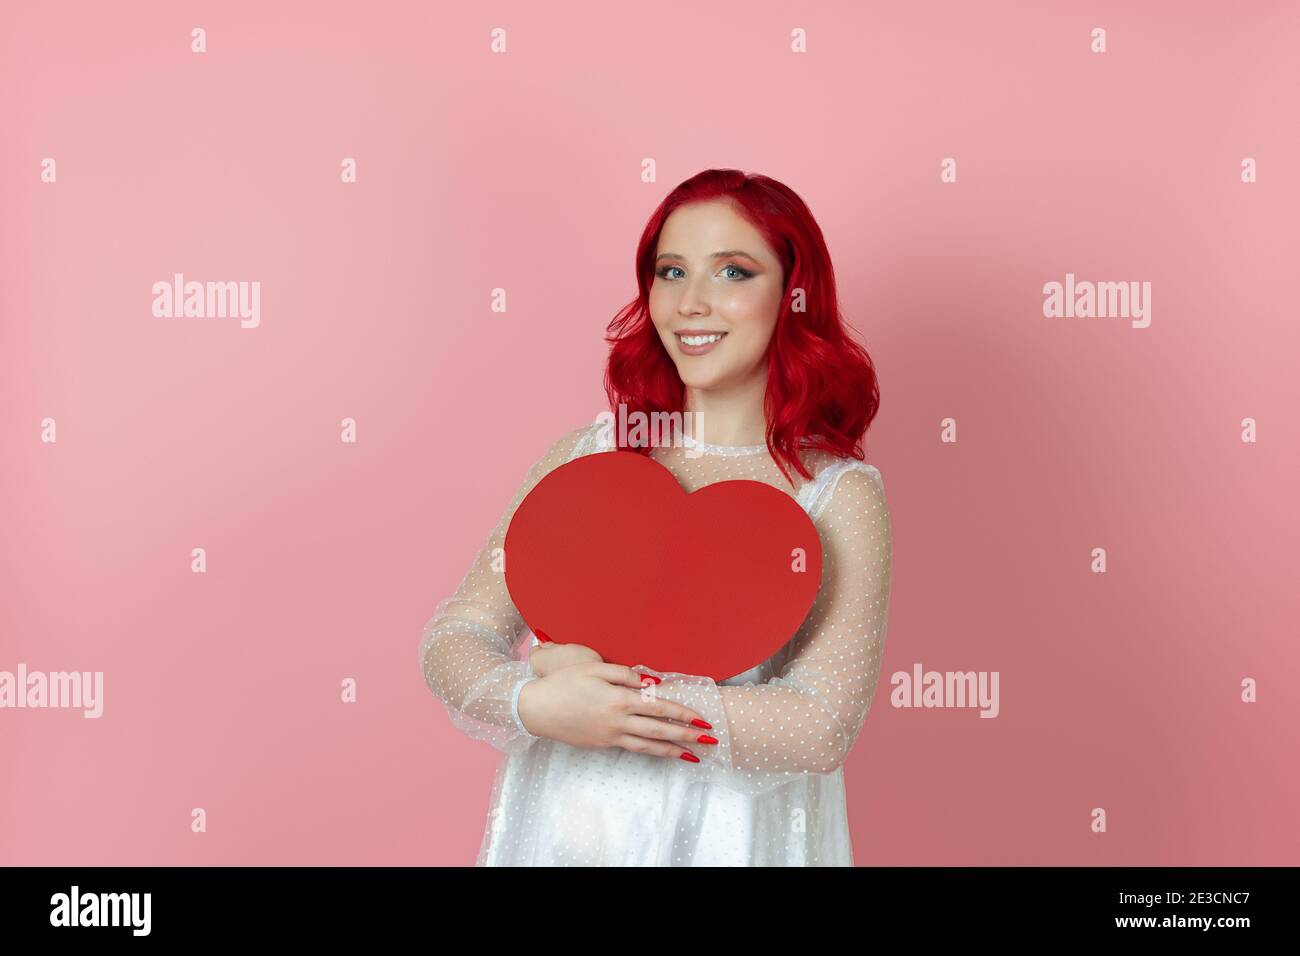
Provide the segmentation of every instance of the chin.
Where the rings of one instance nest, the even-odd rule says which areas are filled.
[[[681,375],[679,370],[679,375],[684,385],[699,390],[712,390],[724,386],[727,382],[727,376],[716,374],[702,374],[698,372],[693,374]]]

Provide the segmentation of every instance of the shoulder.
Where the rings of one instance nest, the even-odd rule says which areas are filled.
[[[549,456],[560,459],[560,464],[575,458],[589,453],[595,449],[599,443],[600,434],[599,423],[586,423],[563,433],[551,446],[548,452]]]
[[[578,427],[568,429],[558,437],[552,440],[539,457],[534,460],[527,477],[528,481],[535,482],[551,471],[578,456],[585,453],[584,449],[591,443],[593,425],[585,424]]]
[[[534,476],[539,477],[560,466],[579,457],[598,452],[614,450],[616,446],[613,440],[612,427],[604,420],[598,418],[593,421],[568,430],[552,442],[543,455],[533,466]]]
[[[877,466],[855,458],[834,456],[827,454],[817,469],[809,493],[809,514],[815,519],[827,513],[842,519],[855,515],[862,520],[871,520],[872,516],[888,518],[888,510],[885,498],[882,474]]]
[[[579,430],[580,436],[574,452],[574,457],[600,452],[615,450],[617,446],[613,432],[613,425],[602,416]]]

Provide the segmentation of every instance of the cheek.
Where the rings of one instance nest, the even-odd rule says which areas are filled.
[[[732,322],[745,326],[747,334],[765,334],[775,323],[780,301],[780,290],[752,283],[747,283],[738,287],[728,298],[726,308],[728,316]]]
[[[674,304],[670,293],[661,283],[657,282],[651,285],[648,296],[648,305],[652,322],[662,331],[664,325],[671,322],[674,310]]]

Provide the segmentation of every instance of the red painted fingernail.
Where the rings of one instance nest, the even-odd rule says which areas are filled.
[[[551,638],[544,633],[543,631],[534,629],[535,634],[541,642],[546,643],[551,642]]]
[[[712,725],[709,723],[698,718],[694,718],[691,722],[692,725],[706,729],[712,729]]]
[[[700,735],[697,739],[699,743],[708,744],[717,744],[719,740],[709,735]]]
[[[657,684],[661,683],[661,679],[653,675],[645,674],[640,674],[641,681],[648,680],[654,681],[656,685]]]
[[[687,752],[683,752],[680,756],[680,759],[687,760],[693,762],[700,762],[699,758]]]

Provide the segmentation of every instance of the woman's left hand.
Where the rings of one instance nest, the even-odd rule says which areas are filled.
[[[575,664],[589,662],[603,662],[603,658],[592,648],[578,644],[562,644],[550,642],[531,648],[529,658],[534,672],[541,678],[561,669]]]

